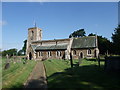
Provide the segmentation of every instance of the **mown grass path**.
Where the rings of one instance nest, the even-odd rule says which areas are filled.
[[[25,88],[41,88],[45,90],[47,88],[47,84],[45,71],[44,66],[42,61],[38,61],[32,72],[29,77],[26,83],[25,84]]]

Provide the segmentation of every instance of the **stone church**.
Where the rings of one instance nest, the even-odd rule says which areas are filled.
[[[77,38],[58,39],[50,40],[42,40],[42,29],[41,29],[37,27],[32,27],[34,28],[29,28],[28,31],[27,46],[26,51],[26,55],[29,60],[34,59],[34,60],[38,60],[55,59],[70,59],[70,54],[71,54],[73,59],[85,58],[89,58],[98,57],[99,52],[98,47],[97,40],[97,36],[88,36]]]

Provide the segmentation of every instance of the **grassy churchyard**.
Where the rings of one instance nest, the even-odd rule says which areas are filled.
[[[104,59],[102,59],[100,63],[101,65],[102,66],[98,67],[98,62],[93,59],[88,59],[90,60],[83,59],[81,64],[82,65],[78,66],[78,60],[73,60],[74,62],[74,66],[72,69],[70,66],[70,62],[66,60],[48,60],[44,61],[45,67],[46,67],[46,71],[48,83],[48,88],[67,88],[72,89],[76,88],[85,89],[85,88],[87,89],[94,90],[92,89],[99,90],[105,90],[110,88],[117,89],[115,88],[120,88],[120,79],[119,75],[105,72],[104,69]]]
[[[36,61],[32,60],[27,60],[27,61],[26,63],[24,59],[15,59],[15,61],[12,57],[9,61],[10,65],[6,68],[8,69],[5,69],[5,66],[7,62],[6,60],[8,60],[6,58],[2,58],[2,88],[22,88],[23,86],[23,85],[27,79],[29,75],[36,63]]]
[[[115,89],[120,87],[120,79],[119,75],[105,72],[104,69],[104,59],[101,59],[101,63],[100,61],[101,66],[99,68],[98,63],[98,62],[93,59],[82,59],[80,66],[78,66],[78,60],[73,60],[74,67],[72,68],[71,68],[69,60],[47,60],[43,61],[44,65],[45,65],[47,78],[48,84],[48,88],[66,88],[73,89],[77,88],[82,89],[88,89],[102,90],[106,90],[106,88],[111,88]],[[33,60],[26,60],[28,61],[24,63],[25,60],[23,59],[13,59],[13,58],[8,61],[5,60],[7,60],[8,59],[4,58],[3,57],[1,66],[2,68],[2,88],[23,88],[23,86],[28,77],[33,69],[33,68],[37,62]],[[10,64],[10,66],[5,69],[5,66],[7,62],[9,62]]]

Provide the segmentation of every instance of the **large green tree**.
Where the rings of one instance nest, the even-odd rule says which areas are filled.
[[[17,49],[14,48],[12,49],[2,51],[2,56],[6,56],[8,54],[10,56],[17,55]]]
[[[98,47],[100,51],[100,54],[104,54],[109,53],[110,54],[114,53],[112,49],[113,49],[112,46],[113,46],[112,42],[109,42],[111,41],[106,38],[102,36],[98,36],[97,34],[98,42]],[[97,35],[92,33],[87,36],[93,36]]]
[[[119,54],[120,56],[120,25],[118,25],[117,29],[116,27],[113,34],[112,35],[112,40],[114,45],[115,53],[115,54]]]
[[[19,56],[25,55],[22,53],[24,53],[23,50],[19,50],[17,54]]]
[[[24,44],[22,48],[22,50],[24,53],[25,56],[26,50],[27,40],[24,40]]]
[[[82,37],[86,35],[84,34],[86,34],[84,29],[80,29],[76,31],[74,31],[71,35],[70,33],[69,38],[74,37]]]
[[[27,40],[22,41],[24,42],[24,44],[21,50],[19,50],[17,54],[20,56],[25,55],[26,54],[26,50]]]

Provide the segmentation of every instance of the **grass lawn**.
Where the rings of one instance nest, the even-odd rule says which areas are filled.
[[[94,90],[92,89],[99,90],[105,90],[109,88],[117,89],[119,88],[120,90],[120,79],[119,75],[105,72],[103,68],[104,62],[102,59],[101,63],[101,67],[98,67],[98,62],[93,59],[89,60],[83,59],[81,65],[79,66],[77,66],[78,60],[74,60],[74,66],[72,69],[70,66],[70,62],[66,60],[48,60],[44,61],[44,62],[46,69],[48,84],[48,88],[68,88],[66,89],[70,88],[68,89],[73,90],[76,88],[85,89],[85,88],[87,89]]]
[[[24,83],[27,79],[29,75],[36,63],[36,61],[32,60],[28,60],[26,64],[23,64],[23,60],[20,61],[22,62],[17,63],[19,62],[15,63],[11,62],[10,64],[10,68],[9,68],[5,70],[4,71],[5,60],[7,59],[3,58],[2,61],[3,61],[2,66],[2,88],[22,88]]]

